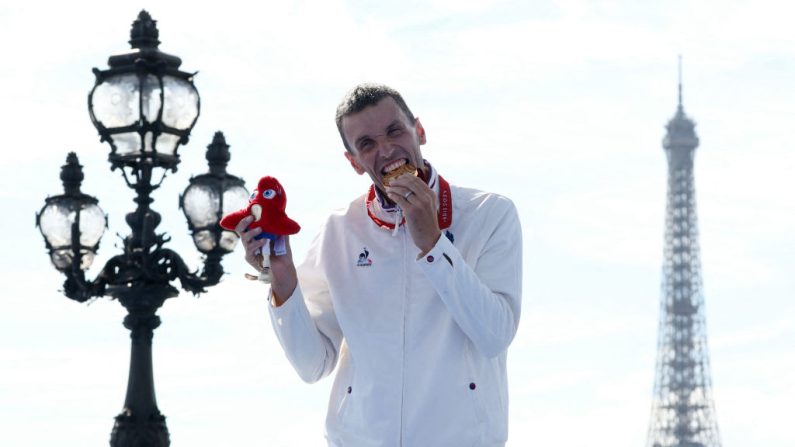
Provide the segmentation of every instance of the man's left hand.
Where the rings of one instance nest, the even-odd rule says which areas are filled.
[[[435,245],[441,234],[438,223],[437,212],[437,197],[433,190],[419,177],[409,174],[405,174],[392,181],[386,189],[389,198],[401,207],[404,213],[408,230],[415,244],[421,251],[421,256],[431,250]]]

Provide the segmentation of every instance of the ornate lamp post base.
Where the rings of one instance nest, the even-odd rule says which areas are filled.
[[[111,447],[167,447],[171,444],[165,418],[158,409],[155,395],[152,356],[152,342],[155,329],[161,324],[161,320],[155,313],[168,298],[177,296],[178,290],[168,284],[147,285],[143,286],[139,284],[131,287],[109,287],[108,292],[119,300],[129,313],[124,320],[124,326],[130,330],[131,342],[131,352],[127,391],[123,411],[115,419],[110,442]]]

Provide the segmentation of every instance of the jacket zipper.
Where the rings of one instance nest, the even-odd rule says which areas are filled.
[[[407,254],[407,231],[404,225],[403,228],[402,236],[403,242],[403,260],[402,264],[403,268],[403,290],[401,295],[402,301],[402,351],[401,374],[401,394],[400,417],[400,429],[399,446],[403,447],[404,421],[404,416],[405,412],[404,403],[406,375],[405,367],[406,363],[406,328],[407,308],[408,304],[407,299],[407,292],[409,288],[409,280],[408,269],[406,264]]]

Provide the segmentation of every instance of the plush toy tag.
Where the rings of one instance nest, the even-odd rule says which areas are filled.
[[[286,246],[286,240],[284,236],[280,236],[272,241],[274,253],[277,256],[282,256],[287,253]]]

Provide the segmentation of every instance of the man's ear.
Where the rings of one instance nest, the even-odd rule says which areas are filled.
[[[365,170],[361,167],[353,156],[349,151],[345,151],[344,154],[346,158],[350,163],[352,167],[356,172],[357,174],[362,175],[365,173]]]
[[[419,144],[422,145],[426,144],[426,134],[424,128],[421,123],[418,117],[415,120],[415,129],[419,139]]]

